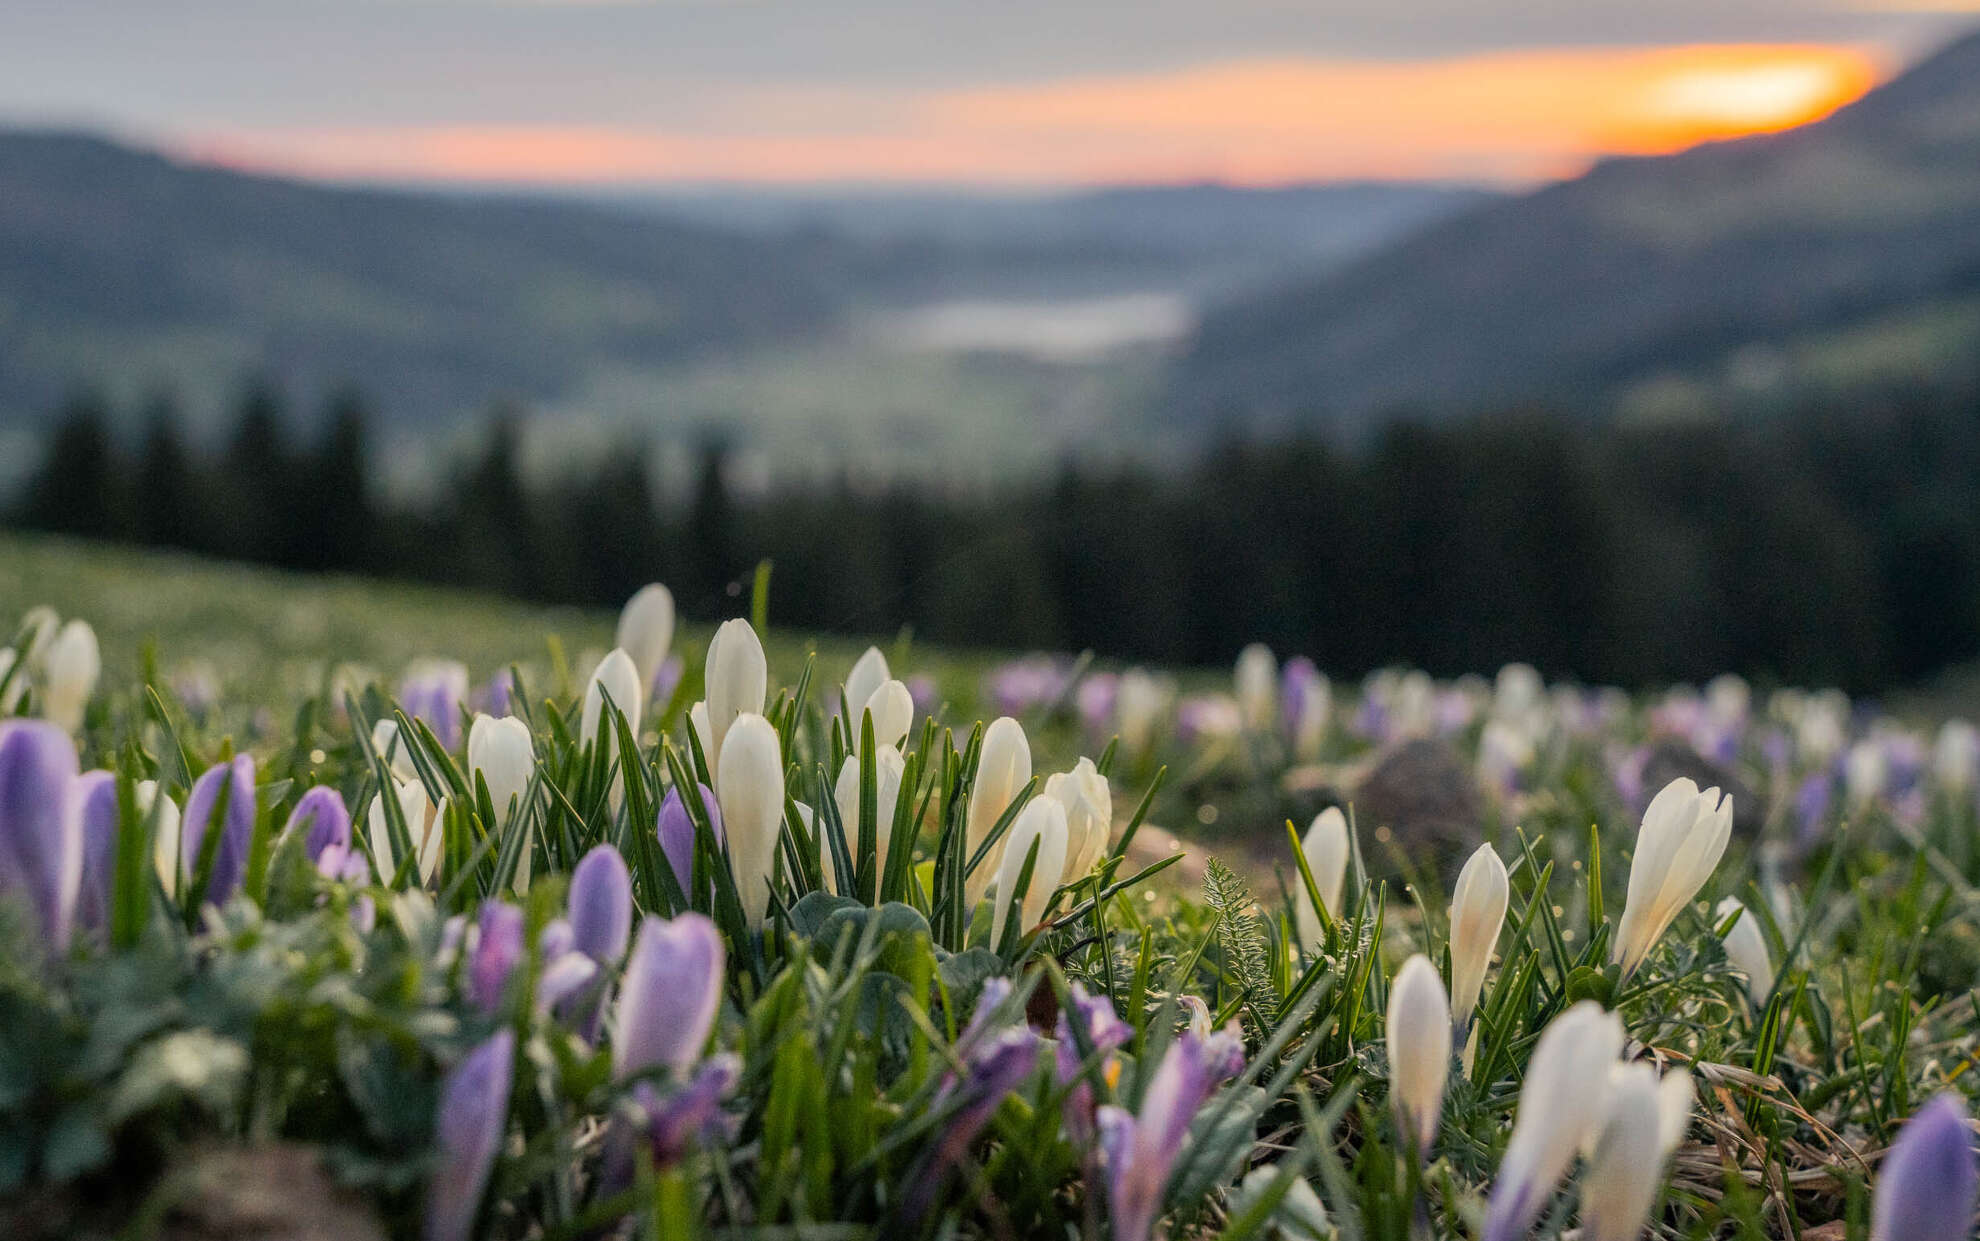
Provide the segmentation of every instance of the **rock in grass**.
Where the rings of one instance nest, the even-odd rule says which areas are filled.
[[[1481,839],[1482,802],[1470,769],[1448,745],[1438,740],[1421,739],[1405,742],[1388,751],[1362,779],[1352,795],[1355,825],[1361,836],[1361,846],[1371,868],[1380,868],[1389,849],[1377,842],[1386,827],[1389,841],[1417,864],[1448,869]]]
[[[1735,833],[1748,839],[1757,836],[1766,819],[1766,808],[1762,799],[1732,770],[1701,755],[1682,739],[1666,738],[1655,745],[1645,762],[1642,774],[1642,788],[1648,797],[1678,778],[1689,778],[1702,789],[1715,787],[1732,796],[1734,812],[1733,828]]]

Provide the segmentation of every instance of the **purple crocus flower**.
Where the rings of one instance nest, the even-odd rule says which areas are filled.
[[[108,770],[96,770],[82,774],[72,787],[81,824],[83,859],[75,913],[76,924],[84,929],[97,930],[107,925],[114,874],[114,858],[118,816],[115,775]]]
[[[351,818],[341,794],[329,785],[319,785],[309,789],[300,797],[283,830],[284,837],[297,832],[304,833],[304,852],[325,875],[335,874],[334,870],[323,870],[321,864],[325,851],[334,845],[348,852],[352,836]]]
[[[1973,1136],[1964,1108],[1955,1094],[1943,1093],[1924,1104],[1902,1128],[1884,1160],[1874,1197],[1870,1241],[1965,1241],[1972,1236],[1976,1197],[1980,1195],[1980,1170],[1976,1170]]]
[[[444,748],[453,751],[460,744],[462,705],[470,692],[466,667],[452,660],[419,661],[410,668],[401,684],[398,701],[408,716],[424,721]]]
[[[1095,739],[1105,736],[1110,729],[1115,716],[1119,677],[1111,673],[1095,673],[1083,678],[1075,692],[1075,708],[1087,735]]]
[[[694,825],[677,788],[670,788],[658,813],[656,829],[663,852],[682,890],[686,892],[691,883],[694,842]],[[715,795],[709,787],[696,783],[716,844],[721,845],[725,839],[722,819]]]
[[[1822,839],[1833,795],[1833,781],[1828,771],[1819,771],[1805,778],[1797,792],[1794,803],[1797,827],[1795,838],[1797,846],[1804,851],[1813,847]]]
[[[598,975],[598,961],[578,949],[575,929],[570,921],[560,918],[549,922],[539,935],[538,950],[541,968],[536,988],[535,1003],[539,1013],[546,1013],[558,1008],[584,990]]]
[[[1308,656],[1298,655],[1290,658],[1283,664],[1280,674],[1280,720],[1288,738],[1297,738],[1306,724],[1308,714],[1318,708],[1318,690],[1323,678],[1315,664]]]
[[[644,919],[624,975],[617,1006],[614,1036],[614,1074],[621,1080],[656,1066],[666,1066],[679,1079],[700,1055],[716,1019],[724,983],[725,947],[715,924],[700,914],[684,913],[670,920],[650,915]]]
[[[616,964],[624,956],[631,933],[632,893],[629,871],[619,851],[607,842],[591,849],[573,869],[567,904],[575,948],[597,962]]]
[[[650,687],[651,700],[662,708],[671,702],[683,676],[684,664],[681,655],[676,652],[668,655],[655,670],[653,681]]]
[[[483,906],[478,923],[478,939],[468,966],[466,989],[468,1000],[490,1017],[498,1012],[508,980],[526,956],[524,913],[520,908],[500,901],[492,901]]]
[[[991,1120],[1007,1095],[1016,1090],[1036,1069],[1040,1039],[1027,1028],[1008,1028],[976,1038],[965,1059],[966,1071],[959,1084],[951,1078],[938,1098],[960,1100],[934,1147],[930,1149],[902,1208],[909,1221],[918,1220],[931,1204],[946,1175]],[[961,1056],[964,1045],[959,1041],[956,1050]],[[986,1011],[980,1003],[978,1013]]]
[[[316,859],[317,872],[325,878],[355,886],[369,885],[371,878],[371,867],[365,855],[347,842],[331,842]],[[368,934],[375,928],[376,906],[370,895],[361,895],[354,901],[351,910],[351,922],[362,934]]]
[[[183,819],[181,861],[184,880],[191,882],[200,861],[208,828],[215,827],[222,833],[215,849],[205,900],[222,905],[239,889],[244,881],[256,810],[255,764],[251,755],[238,754],[228,763],[212,766],[197,779],[190,790]],[[224,787],[227,791],[224,820],[216,825],[213,821]]]
[[[1065,1101],[1065,1126],[1073,1144],[1083,1147],[1091,1143],[1094,1135],[1093,1120],[1094,1105],[1092,1085],[1079,1074],[1083,1061],[1079,1045],[1074,1036],[1071,1019],[1076,1017],[1092,1048],[1103,1055],[1103,1063],[1111,1059],[1110,1053],[1130,1040],[1133,1029],[1118,1017],[1109,998],[1089,996],[1080,983],[1071,985],[1071,1005],[1060,1012],[1055,1029],[1055,1067],[1060,1085],[1073,1083]]]
[[[443,1079],[434,1135],[438,1164],[428,1190],[424,1232],[424,1241],[468,1241],[505,1135],[515,1049],[515,1033],[504,1027],[472,1051]]]
[[[1097,1111],[1102,1163],[1107,1175],[1109,1206],[1116,1241],[1148,1241],[1161,1214],[1170,1173],[1194,1118],[1219,1084],[1243,1067],[1243,1044],[1234,1026],[1205,1035],[1187,1029],[1172,1043],[1143,1093],[1139,1114],[1131,1115],[1120,1107],[1104,1106]]]
[[[79,776],[75,745],[61,728],[48,722],[23,720],[0,725],[0,896],[23,902],[37,915],[47,944],[56,951],[65,950],[70,942],[83,867],[82,828],[72,787]]]
[[[915,674],[906,679],[906,683],[914,709],[914,717],[921,718],[933,714],[939,705],[939,689],[934,679],[926,674]]]
[[[693,1144],[704,1141],[721,1127],[721,1103],[740,1078],[741,1060],[732,1054],[717,1054],[700,1063],[684,1086],[665,1095],[650,1082],[638,1082],[631,1096],[646,1120],[642,1128],[650,1145],[656,1166],[665,1167],[678,1162]]]

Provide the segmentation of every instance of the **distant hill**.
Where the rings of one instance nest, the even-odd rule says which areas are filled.
[[[1709,145],[1668,157],[1607,160],[1579,179],[1450,218],[1336,272],[1248,297],[1207,316],[1174,375],[1173,408],[1181,418],[1306,422],[1353,433],[1386,409],[1445,414],[1534,399],[1598,412],[1650,401],[1658,393],[1730,391],[1757,398],[1769,388],[1815,379],[1838,382],[1885,367],[1980,366],[1980,35],[1958,41],[1824,122],[1780,134]]]

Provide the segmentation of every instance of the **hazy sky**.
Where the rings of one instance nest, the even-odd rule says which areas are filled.
[[[1980,0],[976,0],[620,0],[0,0],[0,123],[87,125],[238,163],[341,177],[537,181],[869,181],[1038,183],[1214,177],[1259,183],[1345,175],[1527,178],[1570,172],[1603,152],[1669,149],[1698,139],[1793,124],[1831,108],[1980,17]]]

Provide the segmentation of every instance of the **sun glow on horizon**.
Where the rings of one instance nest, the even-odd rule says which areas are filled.
[[[1604,156],[1666,153],[1707,141],[1778,131],[1822,118],[1873,88],[1887,70],[1877,53],[1851,45],[1720,45],[1522,50],[1423,60],[1272,59],[1219,63],[1157,73],[922,91],[841,88],[747,96],[696,128],[532,124],[420,125],[217,131],[192,136],[180,145],[187,153],[241,167],[332,178],[557,184],[661,182],[948,182],[1021,185],[1218,180],[1253,185],[1363,177],[1531,181],[1575,174]]]

